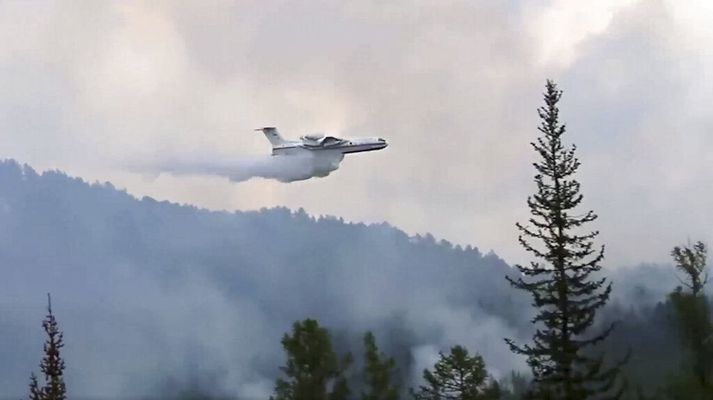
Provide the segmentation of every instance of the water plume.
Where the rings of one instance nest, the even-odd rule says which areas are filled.
[[[209,175],[225,177],[234,182],[241,182],[256,178],[271,179],[286,183],[327,176],[339,167],[344,155],[338,151],[307,151],[294,155],[221,157],[211,156],[164,160],[151,165],[135,166],[131,168],[144,174],[152,174],[169,173],[175,175]]]

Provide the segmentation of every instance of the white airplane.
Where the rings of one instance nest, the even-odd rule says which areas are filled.
[[[285,140],[279,133],[275,127],[265,127],[256,129],[256,131],[262,131],[272,145],[272,155],[292,155],[303,154],[306,152],[320,152],[339,153],[343,156],[345,154],[378,150],[387,147],[387,142],[381,138],[340,138],[332,136],[326,136],[323,134],[310,134],[302,136],[299,140]]]

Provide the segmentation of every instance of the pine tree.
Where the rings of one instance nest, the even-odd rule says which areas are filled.
[[[286,378],[280,378],[276,381],[275,394],[272,400],[345,400],[350,393],[344,373],[351,363],[351,356],[348,354],[340,360],[332,348],[331,338],[327,329],[320,327],[316,320],[308,319],[293,324],[292,335],[285,334],[282,340],[282,344],[287,354],[287,362],[286,367],[280,367]]]
[[[676,321],[681,333],[681,337],[689,355],[692,377],[695,385],[686,385],[701,393],[699,397],[704,398],[713,398],[713,323],[710,316],[710,309],[707,297],[702,291],[707,281],[706,267],[707,257],[707,248],[702,242],[698,242],[692,246],[675,247],[671,253],[678,269],[687,275],[688,282],[682,282],[691,292],[686,292],[679,286],[669,297],[676,312]],[[685,376],[679,376],[678,380],[685,379]]]
[[[691,247],[685,246],[681,247],[677,246],[672,250],[671,254],[676,264],[676,268],[686,274],[689,282],[681,282],[690,289],[693,296],[697,296],[701,293],[704,286],[707,282],[708,276],[705,270],[707,257],[707,249],[704,243],[699,241]]]
[[[392,379],[395,372],[395,360],[392,358],[387,358],[384,354],[380,352],[376,344],[374,336],[371,332],[367,332],[364,337],[365,355],[365,365],[364,369],[368,390],[362,394],[362,400],[399,400],[399,395],[397,387],[393,384]]]
[[[528,225],[516,224],[520,232],[519,243],[539,260],[527,266],[517,266],[521,276],[507,279],[516,288],[530,292],[537,311],[533,321],[538,327],[531,344],[519,346],[509,339],[505,339],[512,351],[526,356],[533,374],[534,396],[538,398],[577,400],[596,398],[619,398],[623,389],[616,390],[619,367],[604,368],[602,357],[592,357],[586,350],[607,337],[613,328],[613,324],[597,334],[589,334],[597,312],[609,300],[611,285],[605,278],[592,276],[601,270],[600,264],[604,257],[604,246],[596,248],[593,241],[599,232],[579,233],[584,225],[598,218],[592,210],[580,215],[576,210],[583,198],[580,192],[580,183],[573,178],[581,163],[575,156],[576,146],[566,148],[562,140],[567,128],[559,122],[559,110],[557,106],[562,94],[554,82],[547,80],[544,96],[545,106],[537,110],[542,121],[538,129],[543,134],[532,145],[540,159],[535,163],[537,192],[527,200],[531,215]]]
[[[37,378],[34,374],[31,374],[30,391],[29,400],[66,400],[66,389],[63,377],[63,373],[65,366],[63,359],[61,358],[60,351],[64,346],[63,339],[63,334],[60,330],[52,311],[51,298],[48,293],[48,313],[44,320],[42,325],[47,335],[46,341],[44,345],[44,356],[40,365],[41,370],[44,376],[45,385],[40,388]]]
[[[448,355],[440,353],[440,360],[434,365],[433,371],[424,370],[423,375],[426,385],[420,386],[417,392],[411,391],[415,400],[494,400],[500,398],[500,391],[497,382],[489,378],[483,359],[478,355],[470,356],[465,348],[461,346],[454,346]]]

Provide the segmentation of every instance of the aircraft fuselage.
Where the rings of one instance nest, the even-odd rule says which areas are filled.
[[[311,140],[304,138],[300,141],[288,141],[273,147],[272,155],[292,155],[301,153],[306,151],[311,152],[319,152],[323,151],[338,152],[344,154],[373,151],[383,149],[389,145],[383,138],[353,138],[343,139],[332,137],[325,137],[318,140]]]

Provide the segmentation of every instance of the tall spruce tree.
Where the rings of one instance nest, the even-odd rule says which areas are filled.
[[[294,323],[291,335],[285,334],[282,340],[282,344],[287,354],[287,365],[280,368],[286,377],[277,379],[273,400],[345,400],[350,393],[344,373],[351,363],[351,354],[340,359],[333,350],[330,335],[328,330],[320,326],[316,320],[307,319]]]
[[[547,80],[544,96],[545,106],[537,110],[542,123],[538,128],[542,135],[532,145],[540,159],[533,164],[537,172],[534,178],[538,191],[527,200],[531,215],[528,224],[518,224],[520,244],[538,259],[527,266],[517,265],[521,276],[514,278],[506,277],[513,287],[530,292],[537,311],[532,322],[538,327],[530,344],[518,345],[509,339],[505,339],[512,351],[526,356],[533,375],[533,387],[531,395],[535,398],[578,400],[598,398],[619,398],[623,390],[618,383],[619,367],[604,368],[602,356],[591,356],[591,347],[606,338],[613,328],[613,324],[595,334],[590,333],[597,311],[607,303],[611,290],[611,283],[604,278],[594,276],[601,268],[600,264],[604,257],[604,246],[595,247],[593,239],[598,235],[597,231],[581,233],[583,227],[597,218],[593,211],[582,213],[576,211],[582,200],[579,182],[573,178],[581,163],[575,156],[576,146],[565,147],[562,140],[567,128],[559,122],[558,103],[562,95],[554,82]]]
[[[365,362],[364,371],[366,378],[366,391],[362,393],[361,400],[399,400],[399,391],[393,381],[395,370],[395,360],[380,352],[376,344],[374,336],[371,332],[367,332],[364,337],[365,355]]]
[[[44,346],[44,356],[40,365],[41,371],[44,376],[45,385],[40,387],[36,376],[31,373],[29,400],[66,400],[66,389],[63,377],[63,372],[65,368],[65,364],[60,354],[60,350],[64,347],[63,338],[63,334],[59,329],[58,324],[52,311],[51,298],[48,293],[48,313],[43,322],[42,325],[47,336]]]

